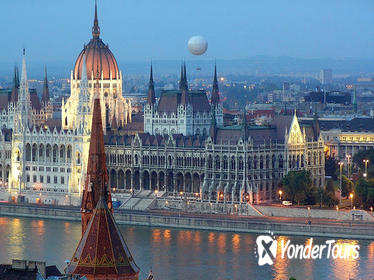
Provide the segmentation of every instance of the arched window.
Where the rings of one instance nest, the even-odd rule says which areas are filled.
[[[210,168],[212,168],[212,163],[213,165],[212,161],[213,163],[212,157],[213,156],[209,155],[208,160],[208,168],[212,169]]]
[[[232,170],[236,169],[236,165],[235,158],[236,157],[232,156],[231,161],[231,168]]]
[[[227,170],[228,168],[228,161],[227,156],[224,156],[223,159],[223,169]]]
[[[253,168],[256,169],[257,169],[257,157],[255,154],[253,162]]]
[[[238,164],[239,170],[243,170],[243,158],[241,157],[239,157]]]
[[[278,163],[280,169],[284,167],[283,162],[284,162],[283,159],[282,155],[280,155],[278,161],[279,161],[279,165]]]
[[[28,142],[26,145],[26,161],[31,161],[31,146]]]
[[[70,164],[72,155],[72,150],[71,145],[68,145],[67,150],[67,160]]]
[[[76,157],[76,163],[77,165],[81,164],[81,156],[79,152],[77,152]]]
[[[138,156],[139,155],[135,154],[135,163],[137,166],[138,162]]]
[[[220,159],[218,155],[217,155],[215,159],[215,168],[216,170],[220,169]]]
[[[250,155],[247,160],[247,166],[248,170],[251,170],[252,168],[252,159]]]

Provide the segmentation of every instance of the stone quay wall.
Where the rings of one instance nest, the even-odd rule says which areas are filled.
[[[277,235],[290,235],[319,236],[337,238],[369,239],[374,240],[374,225],[370,223],[352,224],[333,223],[320,225],[316,224],[309,225],[300,223],[282,222],[276,222],[264,219],[251,220],[250,218],[232,217],[223,218],[222,216],[218,217],[185,216],[174,213],[162,214],[158,213],[135,211],[126,211],[122,210],[115,212],[116,221],[120,224],[161,227],[180,228],[202,230],[226,231],[246,233],[257,233],[262,234],[268,232],[272,232]],[[31,205],[10,204],[0,203],[0,216],[16,216],[38,218],[45,218],[80,221],[79,207],[50,207]]]

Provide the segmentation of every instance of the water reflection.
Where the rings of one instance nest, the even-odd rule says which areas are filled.
[[[288,265],[289,261],[288,258],[282,258],[282,241],[285,245],[289,239],[285,236],[279,236],[277,239],[277,252],[273,267],[274,271],[273,275],[274,277],[273,279],[277,280],[286,279],[288,274]]]
[[[208,279],[223,280],[239,279],[266,280],[270,279],[279,280],[288,279],[292,276],[298,279],[347,279],[349,275],[356,279],[374,279],[374,242],[367,242],[348,240],[338,240],[337,242],[343,246],[357,244],[361,245],[360,254],[360,259],[355,260],[351,258],[344,260],[290,260],[281,258],[281,243],[290,240],[294,244],[309,244],[310,240],[304,237],[278,236],[277,256],[273,266],[258,267],[254,251],[257,234],[250,234],[169,229],[127,226],[120,225],[120,227],[132,254],[141,270],[140,279],[144,279],[151,266],[158,279],[174,280],[185,279],[204,280]],[[76,222],[0,217],[0,263],[9,263],[12,258],[23,258],[45,260],[50,264],[57,264],[61,270],[64,266],[64,260],[71,257],[81,236],[81,224]],[[326,238],[313,239],[313,244],[325,244]]]
[[[346,256],[346,258],[340,258],[332,259],[331,262],[332,263],[334,279],[341,280],[352,279],[356,279],[358,275],[358,263],[361,258],[353,259],[353,250],[349,250],[355,245],[358,245],[358,241],[354,240],[337,240],[335,244],[342,247],[342,256]]]

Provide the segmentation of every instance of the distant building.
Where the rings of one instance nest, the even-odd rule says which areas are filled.
[[[321,136],[322,136],[325,144],[325,148],[328,155],[337,159],[342,160],[346,159],[346,155],[350,155],[353,157],[358,151],[370,149],[374,148],[374,118],[355,118],[351,120],[324,120],[322,119],[319,121],[320,125]],[[311,125],[312,120],[303,120],[302,123],[305,124],[310,123]]]
[[[327,85],[331,84],[333,79],[332,70],[330,69],[322,69],[320,72],[320,80],[323,85]]]

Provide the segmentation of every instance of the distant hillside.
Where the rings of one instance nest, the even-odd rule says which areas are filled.
[[[225,60],[217,59],[217,65],[220,74],[241,74],[260,75],[279,74],[283,75],[290,74],[294,75],[299,74],[316,75],[321,69],[328,68],[332,69],[334,74],[341,74],[356,75],[374,73],[374,59],[347,58],[345,59],[307,59],[284,57],[257,56],[246,59]],[[150,62],[142,61],[118,61],[120,68],[125,75],[142,74],[148,74]],[[181,60],[153,60],[155,75],[166,74],[178,74]],[[210,60],[186,60],[189,74],[211,74],[213,70],[214,61]],[[49,74],[55,77],[70,77],[70,72],[73,67],[71,62],[64,63],[56,62],[55,63],[47,65]],[[44,71],[44,64],[36,62],[28,61],[28,69],[30,78],[42,78]],[[0,76],[4,78],[10,78],[13,72],[14,64],[8,63],[3,63],[0,72]]]

